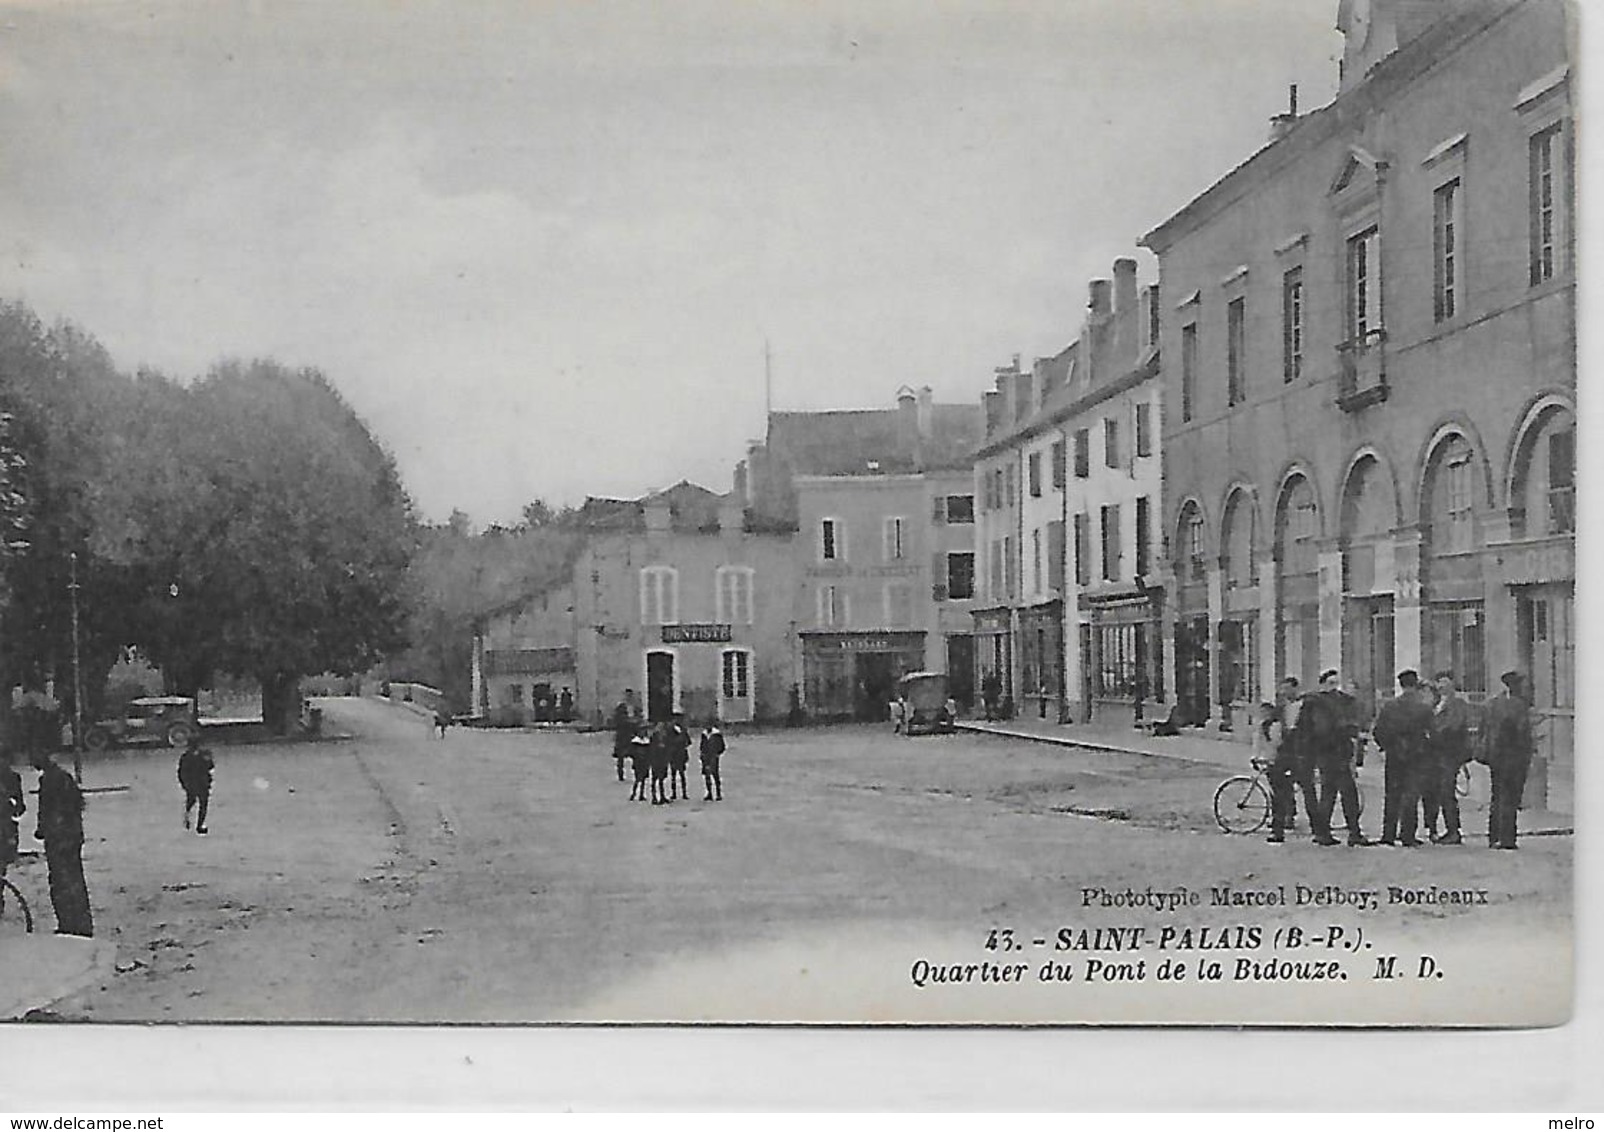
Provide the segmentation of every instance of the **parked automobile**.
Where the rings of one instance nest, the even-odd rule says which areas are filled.
[[[195,701],[187,696],[138,697],[130,702],[122,718],[97,721],[86,732],[84,742],[89,750],[102,750],[112,746],[159,744],[177,748],[185,746],[199,728]]]
[[[955,730],[956,718],[956,704],[948,695],[946,674],[929,672],[914,672],[904,676],[900,682],[899,693],[903,708],[904,732],[912,736],[919,729],[938,732],[951,732]]]

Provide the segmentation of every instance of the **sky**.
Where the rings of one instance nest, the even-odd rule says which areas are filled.
[[[774,409],[891,407],[898,387],[930,385],[940,401],[976,402],[999,364],[1055,353],[1077,335],[1089,281],[1134,254],[1146,281],[1157,267],[1136,241],[1261,146],[1295,82],[1305,110],[1333,97],[1341,48],[1334,0],[673,0],[475,0],[140,0],[0,0],[0,294],[95,334],[125,370],[145,365],[189,381],[223,357],[267,357],[323,370],[394,455],[421,516],[437,522],[459,507],[481,524],[515,520],[529,499],[578,504],[587,494],[634,496],[685,478],[728,491],[733,465],[764,428],[766,343]]]

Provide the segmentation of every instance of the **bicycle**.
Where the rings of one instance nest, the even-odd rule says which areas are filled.
[[[8,877],[0,873],[0,935],[13,934],[16,925],[20,922],[22,934],[31,934],[34,930],[34,922],[30,907],[20,891]],[[11,913],[13,903],[15,908],[15,914]]]
[[[1271,817],[1271,798],[1266,776],[1271,764],[1269,760],[1255,756],[1250,760],[1255,773],[1233,775],[1219,784],[1213,796],[1213,809],[1216,820],[1223,832],[1230,834],[1251,834],[1264,827]]]

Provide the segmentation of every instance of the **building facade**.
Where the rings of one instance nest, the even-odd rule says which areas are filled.
[[[1027,373],[1016,363],[996,372],[994,389],[984,395],[988,433],[976,457],[975,489],[981,516],[976,538],[982,569],[975,621],[982,679],[993,674],[1016,710],[1031,717],[1081,723],[1108,712],[1139,713],[1164,698],[1164,687],[1156,661],[1156,593],[1148,577],[1160,538],[1156,521],[1160,483],[1159,392],[1154,288],[1139,290],[1134,259],[1116,261],[1112,278],[1091,283],[1088,312],[1077,341],[1053,357],[1038,359]]]
[[[1195,721],[1239,729],[1284,673],[1314,684],[1323,669],[1338,668],[1371,711],[1402,669],[1451,670],[1472,699],[1497,693],[1497,674],[1512,667],[1531,674],[1544,744],[1536,784],[1552,769],[1552,800],[1568,806],[1574,705],[1575,324],[1573,131],[1568,57],[1575,30],[1562,0],[1442,0],[1435,4],[1344,0],[1337,17],[1346,40],[1341,91],[1330,106],[1278,120],[1273,142],[1145,237],[1161,261],[1166,625],[1173,684]]]
[[[901,676],[914,671],[949,672],[952,696],[963,703],[972,703],[973,643],[969,613],[974,573],[972,480],[967,468],[891,475],[799,476],[793,480],[799,515],[798,548],[803,557],[796,615],[802,650],[804,709],[814,718],[883,719]]]
[[[749,530],[741,500],[684,484],[625,506],[593,529],[574,566],[577,678],[582,706],[606,712],[629,690],[635,691],[649,720],[682,713],[694,721],[716,718],[727,723],[784,720],[791,706],[797,646],[792,617],[796,577],[792,532]]]
[[[551,705],[560,704],[565,690],[569,693],[579,719],[578,681],[575,657],[576,625],[572,584],[564,584],[539,594],[522,597],[486,613],[477,621],[472,658],[471,713],[475,718],[492,716],[522,723],[541,714],[552,716]],[[539,711],[542,703],[548,705],[546,712]]]

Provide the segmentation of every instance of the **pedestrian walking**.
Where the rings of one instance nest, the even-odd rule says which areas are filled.
[[[178,762],[177,776],[185,794],[183,826],[187,831],[191,826],[191,811],[199,807],[194,832],[206,836],[209,799],[212,788],[215,762],[211,750],[200,747],[199,734],[191,736]]]
[[[1428,740],[1433,702],[1420,685],[1418,673],[1411,669],[1398,673],[1399,694],[1383,705],[1372,728],[1372,735],[1385,755],[1383,788],[1384,798],[1381,845],[1415,847],[1422,844],[1417,835],[1423,790],[1431,775]]]
[[[647,801],[648,782],[652,768],[652,739],[645,728],[636,726],[628,742],[629,753],[631,760],[633,782],[630,801]]]
[[[444,739],[452,720],[450,712],[443,705],[434,711],[433,729],[439,739]]]
[[[37,750],[31,754],[32,764],[40,773],[36,837],[44,843],[48,869],[48,881],[58,934],[93,937],[93,919],[82,865],[83,825],[83,797],[77,783],[70,774],[54,763],[47,751]]]
[[[1428,737],[1428,756],[1437,787],[1435,796],[1442,823],[1442,834],[1433,838],[1439,844],[1458,845],[1462,843],[1461,820],[1456,785],[1460,769],[1470,758],[1471,707],[1458,693],[1453,673],[1444,669],[1435,675],[1437,695]]]
[[[691,740],[681,714],[675,713],[668,729],[668,755],[670,771],[670,801],[682,798],[688,800],[688,788],[686,778]]]
[[[0,753],[0,877],[4,876],[12,864],[16,861],[19,849],[19,822],[26,810],[26,799],[21,777],[12,766],[10,752]]]
[[[722,800],[722,792],[720,768],[721,758],[726,749],[726,741],[715,720],[709,720],[700,736],[699,745],[700,768],[706,790],[704,800]]]
[[[650,775],[652,803],[655,805],[668,803],[666,782],[669,772],[669,746],[668,723],[660,722],[653,727],[649,742]]]
[[[1331,828],[1331,818],[1340,797],[1350,846],[1366,846],[1372,844],[1361,831],[1357,790],[1352,773],[1357,759],[1358,710],[1356,701],[1341,688],[1339,673],[1333,669],[1322,674],[1319,691],[1303,699],[1298,718],[1297,743],[1308,753],[1316,781],[1316,805],[1311,817],[1315,843],[1323,845],[1338,845]]]
[[[630,756],[632,743],[636,736],[637,729],[626,698],[616,704],[612,714],[613,740],[613,756],[615,760],[618,781],[625,782],[624,764],[626,758]]]
[[[1516,850],[1518,813],[1534,749],[1525,677],[1516,670],[1502,674],[1505,692],[1488,703],[1485,720],[1485,755],[1491,775],[1491,799],[1489,809],[1488,841],[1490,848]]]

